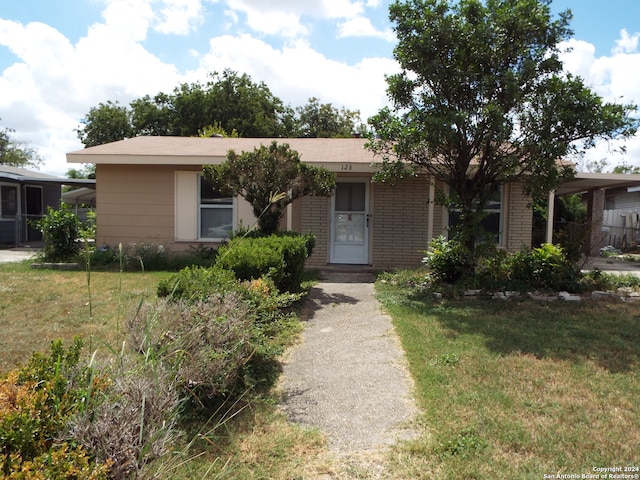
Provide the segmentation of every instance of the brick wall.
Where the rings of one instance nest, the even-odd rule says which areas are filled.
[[[315,247],[311,257],[307,261],[307,266],[318,267],[328,264],[328,251],[330,231],[330,198],[324,197],[316,197],[308,196],[300,199],[300,203],[301,215],[299,216],[300,222],[300,227],[299,231],[302,233],[313,233],[316,237]]]
[[[523,191],[521,184],[509,184],[506,188],[508,189],[505,201],[507,205],[502,207],[507,209],[507,221],[504,225],[503,236],[506,232],[506,240],[503,238],[503,245],[509,251],[515,251],[519,250],[524,246],[531,247],[531,241],[533,218],[533,214],[532,209],[529,205],[532,201],[530,197],[526,196]]]
[[[373,266],[382,268],[405,267],[419,267],[423,255],[422,251],[426,250],[428,242],[429,186],[426,176],[401,180],[394,185],[376,184],[371,185],[373,190],[371,211],[372,259]]]

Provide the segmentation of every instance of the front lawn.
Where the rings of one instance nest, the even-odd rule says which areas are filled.
[[[542,479],[546,475],[566,474],[580,476],[598,473],[593,468],[639,466],[640,421],[640,305],[619,302],[539,303],[530,300],[510,301],[483,300],[463,301],[435,301],[427,294],[395,283],[388,276],[377,284],[379,298],[392,317],[406,353],[423,414],[419,421],[420,438],[397,448],[394,455],[398,478],[479,479]]]
[[[83,336],[88,347],[108,346],[119,350],[119,343],[126,338],[125,326],[127,317],[132,314],[140,303],[155,296],[158,282],[169,274],[162,272],[137,272],[97,271],[91,272],[89,280],[85,271],[37,270],[30,268],[30,262],[0,264],[0,352],[0,371],[6,371],[28,360],[34,351],[46,352],[52,340],[61,339],[69,345],[75,336]]]

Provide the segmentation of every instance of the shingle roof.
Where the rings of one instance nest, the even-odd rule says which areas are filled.
[[[170,164],[199,165],[223,161],[230,149],[237,152],[252,151],[257,147],[276,141],[280,144],[286,143],[300,155],[301,160],[307,163],[349,163],[370,164],[375,160],[372,152],[364,148],[367,139],[356,138],[217,138],[150,136],[142,136],[67,153],[67,161],[73,163],[140,164]]]

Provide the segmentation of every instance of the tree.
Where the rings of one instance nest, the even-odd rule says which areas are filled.
[[[129,110],[125,106],[121,106],[118,102],[107,101],[107,103],[100,103],[98,107],[92,107],[87,115],[82,121],[83,126],[77,130],[78,137],[85,147],[90,147],[121,140],[134,136],[134,131],[131,125]]]
[[[272,94],[266,84],[253,82],[247,74],[240,75],[230,70],[225,70],[222,74],[212,73],[207,83],[184,83],[175,88],[172,94],[158,93],[153,98],[147,95],[130,103],[129,108],[116,102],[109,101],[91,109],[78,130],[78,136],[86,148],[139,135],[158,135],[195,136],[207,126],[218,124],[224,131],[234,132],[243,137],[279,138],[289,136],[298,129],[294,110]]]
[[[96,164],[87,164],[82,167],[78,169],[74,168],[68,169],[66,173],[66,177],[72,179],[96,179]]]
[[[520,179],[528,193],[537,197],[557,185],[573,169],[559,164],[558,160],[581,154],[598,140],[626,139],[636,132],[637,122],[629,117],[635,106],[606,103],[584,85],[582,80],[563,71],[558,44],[570,36],[570,11],[562,12],[556,20],[551,18],[548,0],[405,0],[397,0],[390,7],[390,16],[399,41],[393,53],[403,71],[387,77],[388,93],[394,107],[383,109],[369,121],[375,130],[368,146],[382,158],[382,168],[376,180],[383,181],[423,170],[450,186],[450,194],[441,196],[441,200],[459,212],[460,230],[454,233],[473,253],[476,233],[488,201],[504,183]]]
[[[632,174],[640,174],[640,166],[636,165],[635,166],[624,163],[620,164],[613,168],[613,173]]]
[[[254,214],[258,220],[258,226],[262,234],[268,235],[277,231],[282,216],[287,205],[297,198],[308,195],[321,196],[330,196],[335,188],[335,174],[323,168],[314,167],[301,162],[298,153],[290,148],[288,144],[279,144],[275,140],[268,146],[261,145],[252,152],[243,152],[238,155],[232,149],[228,152],[226,161],[219,165],[204,165],[204,176],[213,186],[224,194],[242,196],[252,205]]]
[[[321,104],[318,98],[312,97],[304,107],[299,107],[296,109],[299,119],[300,136],[313,138],[350,137],[357,132],[360,122],[360,113],[357,111],[351,111],[344,108],[340,109],[335,108],[329,103]]]
[[[38,167],[43,161],[36,149],[32,148],[24,142],[13,140],[10,135],[15,130],[4,128],[0,130],[0,164],[18,167]]]

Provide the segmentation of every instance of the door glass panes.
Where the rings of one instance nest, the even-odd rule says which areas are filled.
[[[338,183],[336,188],[335,199],[335,208],[336,212],[345,211],[352,211],[365,212],[365,197],[366,185],[363,183]]]
[[[334,242],[339,243],[360,244],[364,242],[365,238],[365,205],[366,183],[338,183],[336,187],[334,228]]]

